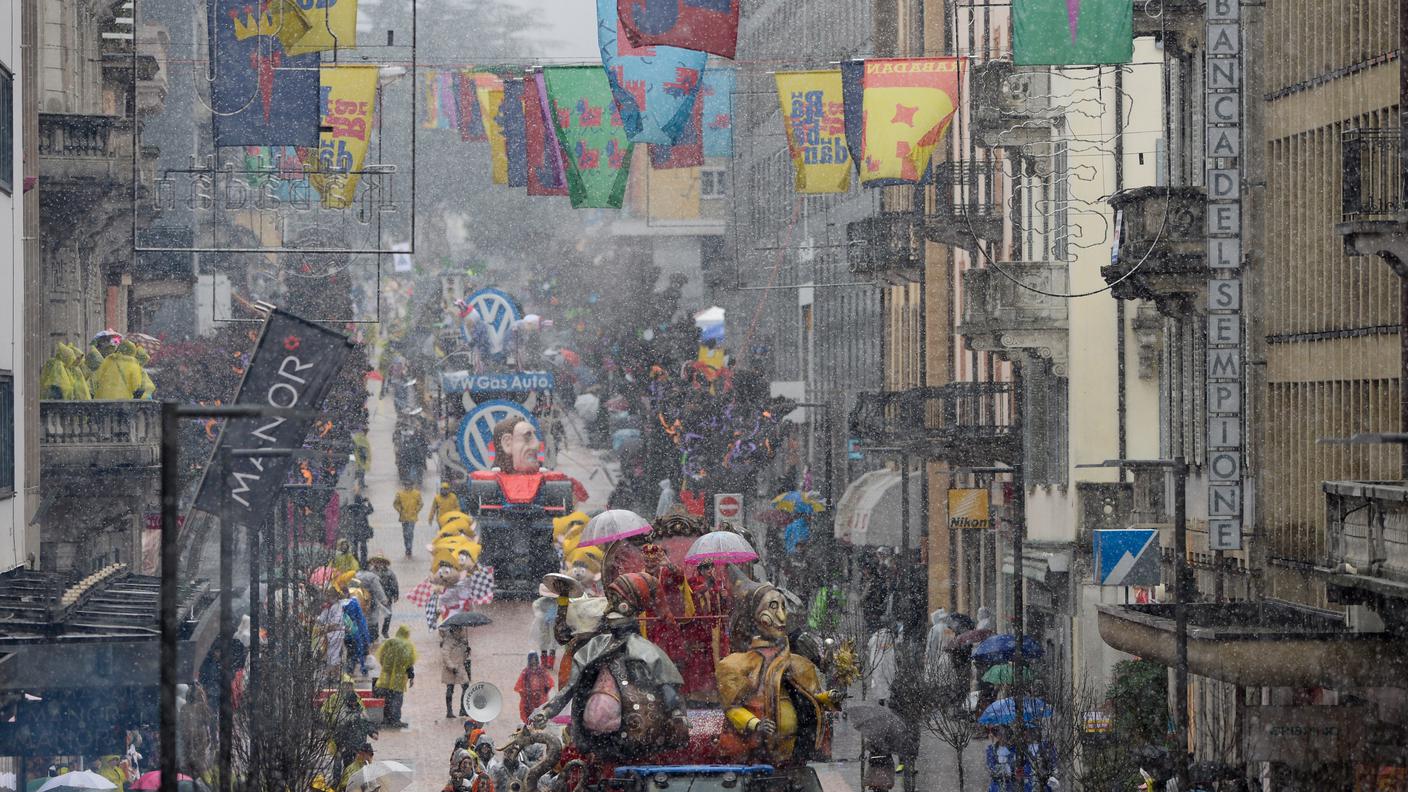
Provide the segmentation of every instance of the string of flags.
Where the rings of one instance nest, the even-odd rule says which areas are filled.
[[[458,134],[464,142],[488,142],[491,181],[538,196],[566,196],[575,208],[621,208],[636,144],[646,145],[653,170],[701,167],[707,158],[732,157],[736,70],[709,64],[710,55],[732,59],[736,53],[741,0],[596,0],[601,65],[544,67],[515,73],[459,69],[418,70],[416,78],[420,129]],[[346,207],[353,202],[375,120],[378,86],[377,67],[323,65],[321,52],[356,45],[357,0],[321,0],[311,12],[298,0],[208,0],[213,10],[209,40],[215,69],[210,92],[216,146],[246,147],[246,162],[285,170],[291,151],[308,173],[307,182],[327,207]],[[968,60],[961,57],[873,58],[844,62],[839,68],[777,72],[775,80],[797,193],[844,193],[856,183],[866,187],[923,183],[934,151],[944,140],[959,102]],[[1128,0],[1026,0],[1014,7],[1013,62],[1026,65],[1122,64],[1132,59],[1132,12]]]

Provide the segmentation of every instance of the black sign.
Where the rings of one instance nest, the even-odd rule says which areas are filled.
[[[236,405],[256,404],[285,409],[318,410],[353,344],[345,335],[275,309],[266,322],[236,398]],[[301,448],[315,417],[282,417],[234,418],[227,421],[213,452],[195,502],[195,508],[233,520],[237,524],[256,524],[265,518],[286,481],[292,461],[291,457],[230,457],[228,478],[220,483],[218,473],[211,475],[212,467],[218,471],[222,449]]]

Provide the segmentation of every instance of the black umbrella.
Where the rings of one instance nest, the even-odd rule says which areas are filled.
[[[949,623],[956,636],[975,629],[976,624],[972,617],[962,613],[951,613],[948,618]]]
[[[914,730],[896,713],[884,706],[862,704],[846,708],[845,713],[848,720],[865,739],[871,752],[906,754],[912,753],[915,742]]]
[[[468,611],[460,611],[448,617],[440,623],[439,627],[472,627],[485,626],[491,624],[492,620],[486,615],[481,613]]]

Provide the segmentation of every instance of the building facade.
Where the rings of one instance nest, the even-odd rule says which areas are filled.
[[[22,61],[24,27],[19,2],[7,5],[4,34],[0,34],[0,241],[0,281],[7,287],[0,325],[0,573],[24,564],[32,551],[28,541],[28,501],[31,478],[27,465],[30,438],[26,428],[27,367],[26,362],[26,249],[25,146],[25,65]]]

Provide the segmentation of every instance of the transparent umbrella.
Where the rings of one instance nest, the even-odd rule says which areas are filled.
[[[578,546],[585,547],[601,545],[642,535],[651,532],[652,525],[643,517],[631,511],[622,509],[614,509],[605,511],[592,518],[583,530]]]
[[[75,771],[52,778],[37,790],[37,792],[66,792],[70,790],[101,790],[116,789],[116,785],[102,776],[91,771]]]
[[[413,780],[414,772],[407,766],[397,761],[377,761],[369,764],[350,777],[346,788],[347,792],[358,792],[375,790],[379,792],[399,792],[408,788]]]

